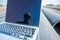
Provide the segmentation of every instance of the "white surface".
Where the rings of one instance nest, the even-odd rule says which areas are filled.
[[[38,38],[39,36],[38,40],[60,40],[60,37],[58,35],[49,22],[43,14],[42,12],[41,15],[41,21],[39,22],[41,22],[40,26],[41,24],[40,28],[40,32]]]
[[[18,39],[13,37],[0,33],[0,40],[20,40]]]

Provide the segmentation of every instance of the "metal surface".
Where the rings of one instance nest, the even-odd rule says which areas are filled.
[[[60,14],[59,14],[48,8],[42,8],[42,11],[48,20],[54,28],[59,35],[60,35]]]
[[[43,13],[41,13],[41,16],[40,23],[41,21],[40,26],[40,30],[38,34],[38,39],[36,40],[60,40],[60,38],[52,26],[47,19]]]

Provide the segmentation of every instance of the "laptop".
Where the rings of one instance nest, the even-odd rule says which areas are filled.
[[[0,25],[0,33],[2,33],[13,37],[17,38],[21,40],[36,40],[37,35],[39,30],[39,28],[40,24],[39,26],[40,20],[40,16],[41,4],[41,0],[8,0],[7,3],[6,15],[5,22],[2,22]]]

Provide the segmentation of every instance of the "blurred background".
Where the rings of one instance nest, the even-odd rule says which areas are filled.
[[[1,22],[5,20],[6,8],[7,4],[7,0],[0,0],[0,22]]]

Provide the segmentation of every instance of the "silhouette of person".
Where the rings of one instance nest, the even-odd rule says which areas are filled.
[[[23,17],[24,15],[24,19],[21,23],[21,21],[16,22],[20,24],[20,23],[23,24],[29,24],[29,21],[31,17],[27,11],[26,13],[24,13]]]

